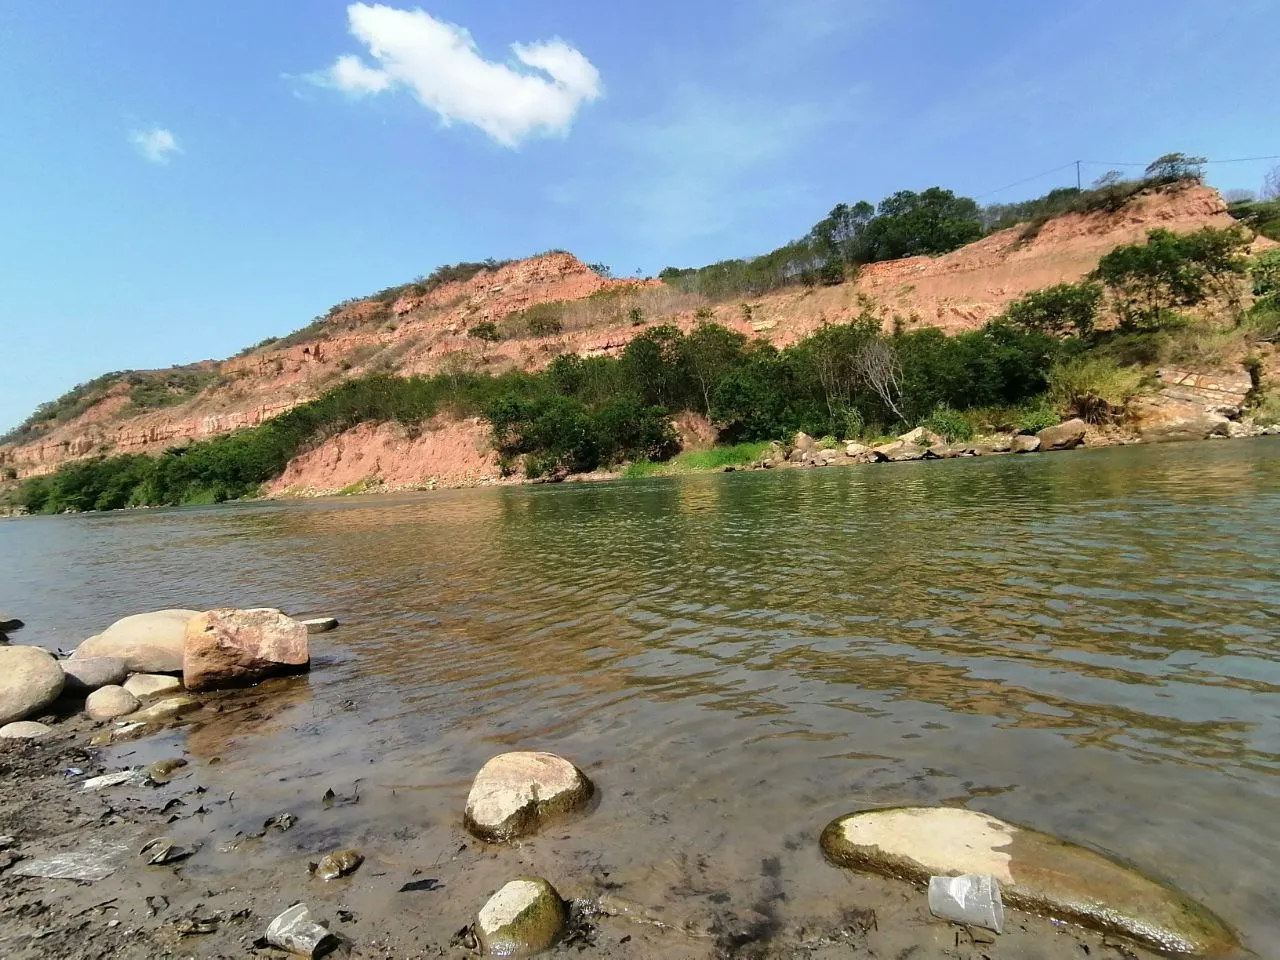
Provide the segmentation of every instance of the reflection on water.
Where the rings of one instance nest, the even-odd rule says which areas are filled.
[[[0,604],[32,622],[31,639],[68,648],[115,617],[147,608],[268,605],[340,616],[344,629],[317,639],[311,678],[282,684],[278,696],[208,719],[188,737],[191,752],[261,776],[265,812],[315,772],[415,795],[432,823],[455,821],[469,777],[492,752],[510,746],[539,746],[569,754],[601,782],[605,798],[581,833],[606,836],[621,869],[641,870],[654,849],[716,850],[728,872],[771,855],[801,873],[811,864],[783,841],[811,838],[831,816],[873,803],[958,802],[1116,853],[1198,895],[1260,943],[1280,934],[1266,891],[1280,848],[1274,815],[1280,766],[1280,441],[1268,439],[1048,456],[431,494],[420,496],[24,520],[0,525]],[[348,815],[373,838],[406,811],[374,801]]]

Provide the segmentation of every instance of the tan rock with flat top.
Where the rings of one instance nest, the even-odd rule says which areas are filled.
[[[171,609],[129,616],[115,622],[100,634],[85,640],[73,654],[72,660],[99,657],[114,657],[125,661],[130,673],[175,673],[183,670],[183,650],[186,624],[198,611],[179,609]]]
[[[265,609],[250,610],[218,609],[193,617],[187,626],[183,666],[183,685],[190,690],[206,690],[245,685],[275,675],[308,670],[310,663],[307,626],[275,610]]]
[[[1040,442],[1039,449],[1045,451],[1071,449],[1084,443],[1086,435],[1087,425],[1083,420],[1076,418],[1060,424],[1040,430],[1036,435]]]
[[[123,685],[124,689],[141,701],[145,701],[161,696],[167,696],[182,692],[183,687],[181,681],[176,677],[160,674],[134,674]]]
[[[990,874],[999,881],[1005,905],[1132,938],[1165,953],[1207,956],[1226,954],[1237,946],[1234,934],[1206,908],[1100,854],[978,812],[953,807],[877,809],[837,818],[824,829],[820,842],[826,857],[837,865],[927,885],[930,876],[952,876],[971,873]]]
[[[534,832],[545,823],[559,816],[583,808],[595,791],[592,782],[572,763],[556,755],[538,752],[513,752],[496,756],[485,764],[475,778],[466,803],[464,823],[473,834],[488,841],[509,841]]]

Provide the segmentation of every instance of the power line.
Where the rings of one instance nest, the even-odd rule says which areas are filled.
[[[1123,167],[1148,167],[1150,162],[1122,161],[1109,162],[1103,161],[1078,160],[1069,162],[1035,175],[974,196],[973,199],[981,199],[1031,182],[1060,171],[1075,167],[1077,172],[1077,183],[1079,187],[1079,170],[1081,164],[1099,166],[1110,168]],[[1203,160],[1203,164],[1218,164],[1280,160],[1280,155]]]
[[[1212,160],[1211,158],[1200,162],[1204,164],[1239,163],[1244,162],[1252,162],[1270,160],[1280,160],[1280,154],[1270,156],[1261,156]],[[1150,163],[1128,161],[1122,162],[1087,161],[1081,161],[1086,164],[1111,167],[1128,166],[1140,166],[1145,168]]]
[[[974,199],[978,199],[1031,182],[1053,173],[1075,166],[1076,161],[1072,161],[1044,172],[1007,185],[1006,186],[977,195]]]

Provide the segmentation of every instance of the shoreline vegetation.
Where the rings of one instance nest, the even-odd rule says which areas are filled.
[[[797,433],[818,438],[817,445],[878,447],[921,427],[950,448],[995,436],[1030,435],[1074,418],[1099,431],[1118,430],[1130,418],[1133,401],[1154,392],[1160,367],[1219,368],[1235,364],[1250,377],[1245,433],[1261,432],[1280,422],[1280,394],[1268,379],[1280,330],[1280,248],[1254,251],[1248,229],[1238,226],[1179,234],[1153,228],[1144,242],[1113,248],[1085,279],[1028,293],[979,329],[953,335],[914,323],[863,297],[855,320],[823,327],[784,349],[711,322],[711,310],[700,311],[692,331],[669,324],[647,326],[615,356],[558,355],[542,371],[454,371],[407,377],[378,373],[355,378],[262,424],[153,455],[129,454],[79,460],[10,486],[10,510],[29,513],[60,513],[159,505],[208,504],[255,497],[298,455],[361,423],[397,422],[414,434],[438,416],[486,420],[502,476],[545,482],[606,471],[632,477],[759,465],[771,446],[790,447]],[[729,297],[782,283],[840,285],[863,263],[954,249],[992,229],[1023,221],[1030,232],[1056,214],[1085,209],[1118,209],[1142,191],[1173,190],[1200,180],[1196,159],[1173,153],[1154,162],[1143,182],[1104,178],[1093,191],[1056,191],[1041,199],[996,210],[941,190],[896,194],[879,204],[840,205],[804,238],[763,257],[659,274],[670,287]],[[711,450],[683,450],[674,420],[690,415],[706,419],[716,433]],[[1267,205],[1254,203],[1247,221],[1263,230]],[[477,327],[471,335],[485,341],[495,332]]]

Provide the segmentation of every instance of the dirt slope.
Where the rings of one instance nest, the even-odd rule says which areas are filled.
[[[100,454],[147,453],[259,423],[321,393],[347,377],[382,369],[407,374],[466,368],[541,367],[558,353],[613,354],[644,327],[631,324],[628,311],[639,306],[646,322],[695,323],[694,311],[708,301],[672,290],[655,281],[604,280],[568,253],[550,253],[482,272],[467,281],[444,284],[427,294],[351,301],[305,331],[218,364],[214,383],[183,404],[141,412],[130,406],[128,385],[119,383],[80,415],[26,442],[0,447],[0,468],[15,470],[20,477],[50,472],[65,461]],[[1031,238],[1017,226],[938,258],[920,257],[871,265],[852,283],[827,288],[790,290],[756,299],[747,311],[738,303],[713,305],[715,321],[785,346],[824,323],[848,320],[860,312],[860,296],[869,296],[909,325],[935,325],[953,332],[982,325],[1010,300],[1030,290],[1083,277],[1104,253],[1120,244],[1141,240],[1149,228],[1162,227],[1181,232],[1233,223],[1220,196],[1212,188],[1194,187],[1138,197],[1119,213],[1072,214],[1050,221]],[[367,446],[384,476],[399,475],[388,459],[391,450],[405,450],[405,467],[419,478],[491,471],[466,454],[455,469],[439,459],[458,455],[455,442],[402,444],[383,430],[361,429],[358,436],[327,444],[291,467],[280,488],[318,486],[306,474],[312,467],[325,477],[324,489],[348,484],[356,445]],[[518,311],[554,301],[565,328],[557,337],[532,337]],[[469,328],[485,320],[498,324],[506,337],[490,348],[467,336]]]

